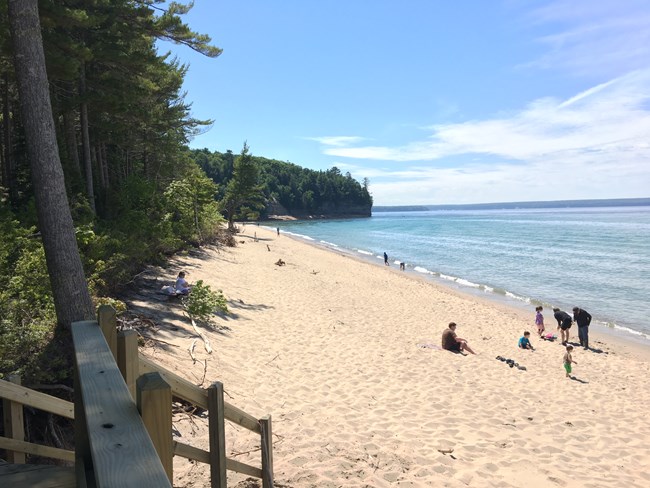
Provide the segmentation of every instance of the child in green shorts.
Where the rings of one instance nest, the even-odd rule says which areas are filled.
[[[573,351],[573,346],[567,344],[566,348],[566,352],[563,359],[565,371],[566,371],[566,377],[570,377],[570,372],[571,374],[572,370],[571,364],[578,364],[572,358],[571,352]]]

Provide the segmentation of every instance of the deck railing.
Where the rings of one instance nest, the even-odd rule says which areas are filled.
[[[75,404],[4,381],[0,381],[0,397],[4,398],[5,437],[0,437],[0,448],[7,450],[9,462],[24,463],[24,453],[75,461],[78,485],[91,487],[114,486],[145,488],[170,486],[173,479],[173,456],[177,455],[210,465],[212,488],[227,488],[226,469],[262,479],[263,488],[273,488],[272,428],[270,416],[258,419],[224,401],[223,384],[216,382],[206,389],[200,388],[138,354],[136,331],[130,330],[117,333],[115,312],[110,306],[101,306],[98,313],[98,321],[83,321],[72,324],[72,333],[75,350]],[[27,405],[75,420],[75,452],[27,443],[24,439],[22,405]],[[172,397],[177,397],[209,412],[209,451],[172,440]],[[225,419],[260,435],[261,467],[252,466],[226,457]]]

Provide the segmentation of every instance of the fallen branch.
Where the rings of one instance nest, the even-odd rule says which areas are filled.
[[[190,316],[191,323],[196,333],[203,341],[204,342],[204,346],[208,354],[212,354],[212,349],[209,340],[199,331],[193,318]]]
[[[189,353],[193,361],[193,363],[196,363],[197,360],[194,354],[194,350],[196,343],[197,339],[194,339],[191,344],[189,348]]]
[[[206,375],[207,373],[207,359],[205,359],[204,362],[204,369],[203,376],[201,382],[201,386],[204,384]]]

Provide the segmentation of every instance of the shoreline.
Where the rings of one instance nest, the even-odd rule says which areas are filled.
[[[481,288],[475,288],[442,278],[430,272],[425,273],[419,272],[407,264],[407,271],[399,271],[394,262],[388,267],[396,272],[402,273],[405,277],[422,280],[447,291],[457,293],[466,298],[486,301],[491,304],[502,306],[519,314],[523,320],[531,322],[531,333],[534,328],[534,308],[537,303],[526,303],[522,300],[495,293],[490,293]],[[590,337],[592,333],[605,335],[611,343],[615,343],[620,350],[632,351],[643,356],[646,360],[650,361],[650,335],[621,326],[610,326],[600,321],[594,321],[590,327]],[[330,252],[339,253],[362,262],[366,262],[377,266],[381,269],[385,268],[380,256],[369,253],[368,255],[349,249],[343,248],[333,243],[322,242],[308,236],[285,230],[282,234],[304,244],[314,246]],[[545,324],[547,332],[556,332],[556,324],[550,308],[546,307],[544,311]],[[275,233],[275,229],[262,224],[263,227]],[[572,325],[572,333],[577,329]]]

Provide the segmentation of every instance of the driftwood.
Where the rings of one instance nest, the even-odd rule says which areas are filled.
[[[202,332],[199,331],[193,318],[190,316],[191,323],[197,335],[203,340],[204,344],[204,346],[208,354],[212,354],[212,349],[209,341]]]
[[[191,344],[189,348],[189,353],[193,361],[193,363],[196,363],[197,360],[194,354],[194,350],[196,343],[197,339],[194,339]]]

